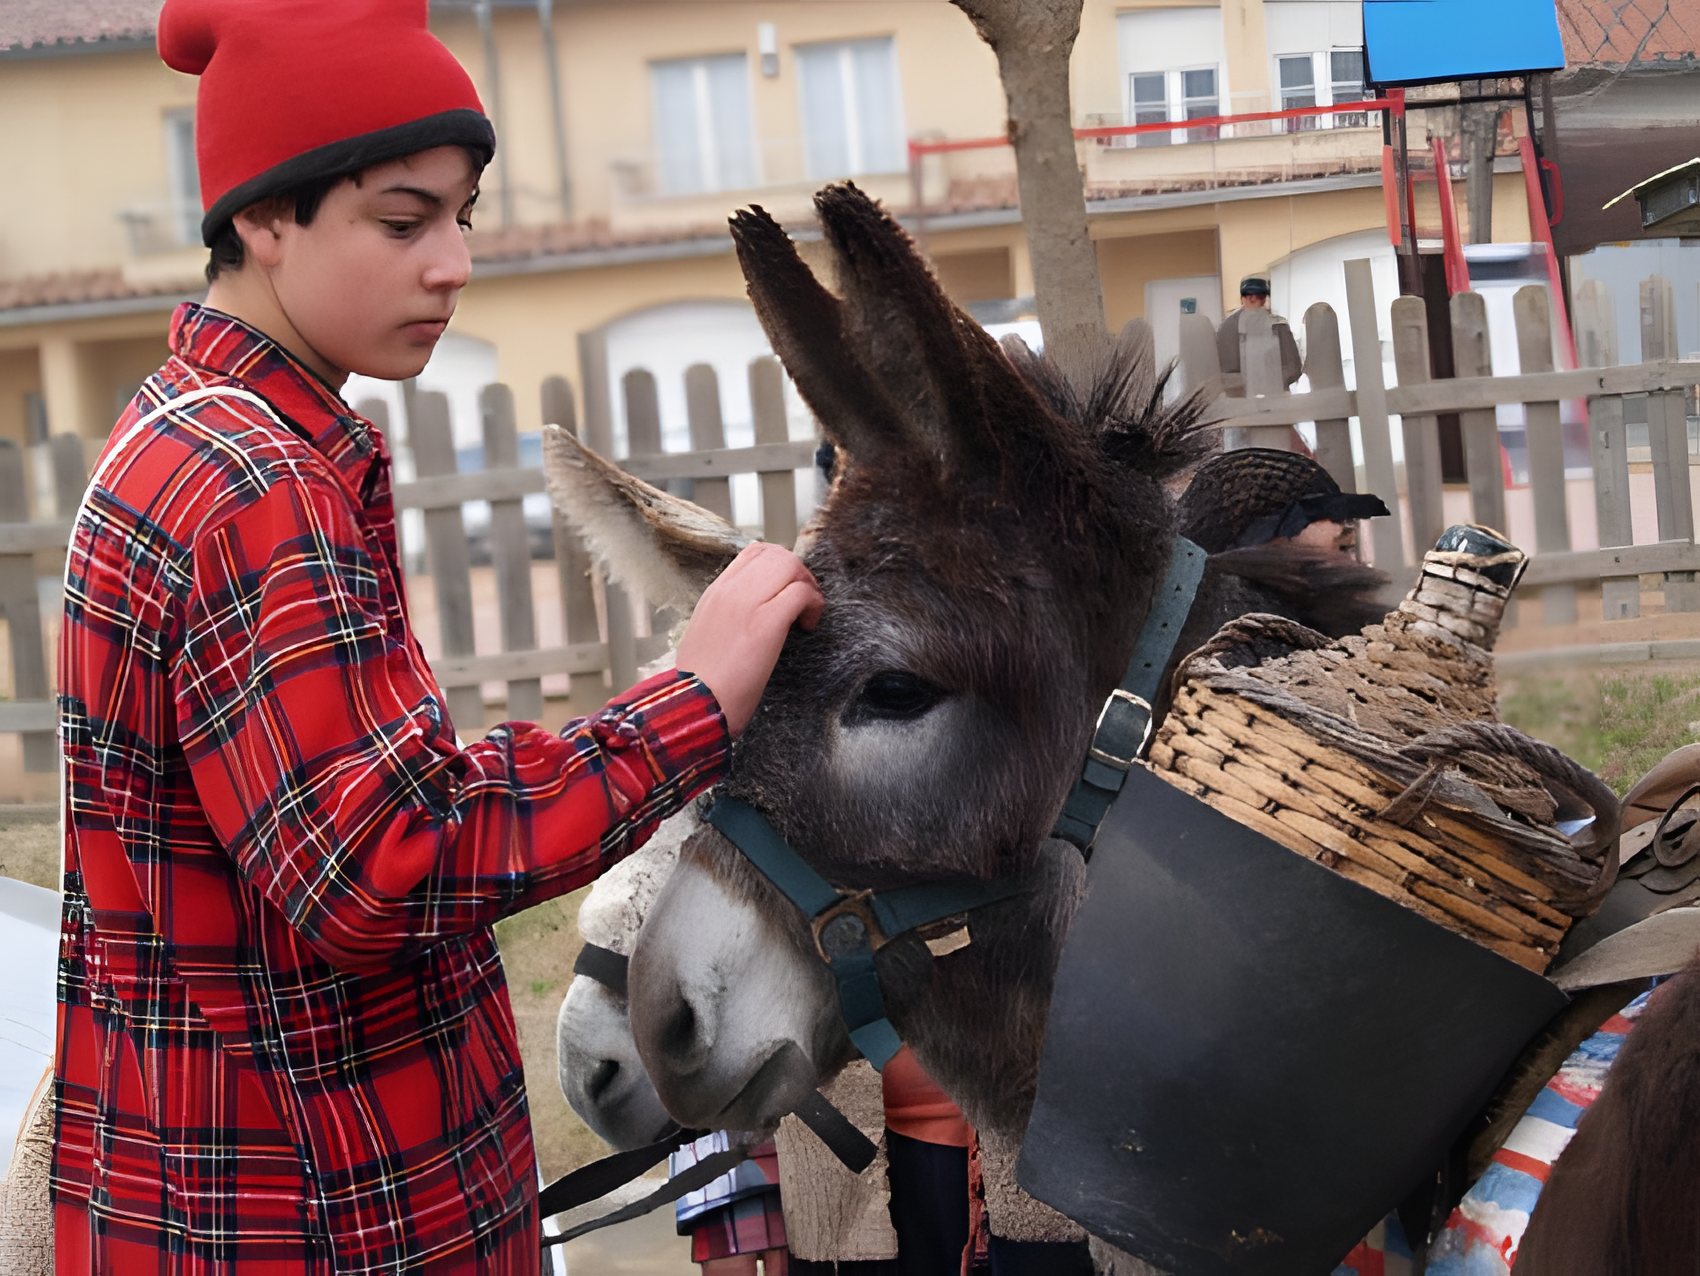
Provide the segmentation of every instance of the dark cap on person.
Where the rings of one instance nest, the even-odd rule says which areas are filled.
[[[371,166],[444,145],[461,145],[490,161],[496,137],[467,72],[428,29],[428,0],[166,0],[158,21],[157,45],[162,61],[177,71],[199,76],[195,136],[203,209],[202,236],[209,246],[239,210],[312,180],[353,174]]]
[[[1240,286],[1239,295],[1244,296],[1252,295],[1266,297],[1270,295],[1270,286],[1266,277],[1254,275],[1243,278]]]
[[[1383,500],[1371,494],[1343,493],[1331,475],[1309,456],[1275,449],[1251,448],[1228,451],[1212,457],[1199,466],[1178,504],[1179,532],[1211,555],[1296,535],[1314,521],[1347,523],[1357,519],[1389,515]]]

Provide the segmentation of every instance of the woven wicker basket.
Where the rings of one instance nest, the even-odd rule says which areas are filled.
[[[1275,616],[1252,616],[1236,621],[1181,665],[1171,708],[1152,745],[1149,764],[1161,777],[1279,843],[1539,973],[1545,970],[1572,918],[1590,912],[1615,875],[1616,799],[1602,782],[1562,754],[1497,722],[1490,651],[1505,604],[1527,560],[1486,529],[1453,528],[1427,557],[1416,588],[1384,621],[1336,643]],[[1560,825],[1591,815],[1594,820],[1574,839]]]

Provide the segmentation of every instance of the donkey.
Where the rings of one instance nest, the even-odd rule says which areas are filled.
[[[1057,956],[1085,880],[1079,851],[1047,836],[1081,762],[1100,704],[1122,675],[1168,561],[1175,516],[1163,483],[1201,455],[1196,395],[1167,405],[1152,361],[1119,348],[1091,386],[1079,390],[1017,342],[1004,350],[946,297],[901,228],[861,192],[846,184],[825,189],[815,201],[837,271],[837,297],[814,277],[780,227],[758,209],[737,215],[731,228],[752,298],[772,345],[837,450],[834,483],[798,547],[826,593],[827,612],[814,634],[793,633],[736,753],[726,791],[756,807],[831,882],[855,890],[964,878],[1019,880],[1022,893],[972,915],[969,944],[935,960],[925,931],[889,942],[877,955],[891,1020],[985,1138],[1018,1142],[1034,1097],[1038,1054]],[[689,1125],[765,1128],[854,1056],[825,972],[796,913],[711,827],[694,834],[646,922],[630,964],[632,1025],[649,1074],[669,1112]],[[701,543],[683,545],[657,523],[650,493],[639,518],[609,518],[612,485],[586,487],[600,468],[563,432],[546,437],[555,496],[618,579],[654,579],[656,557],[675,563],[674,580],[703,572]]]
[[[556,1020],[558,1082],[571,1107],[592,1131],[615,1148],[622,1150],[644,1146],[663,1138],[674,1125],[643,1068],[630,1029],[625,995],[585,972],[574,974]],[[649,842],[597,880],[578,910],[577,925],[584,942],[627,958],[650,905],[678,861],[680,845],[699,825],[696,805],[690,804],[661,824]]]
[[[817,198],[842,297],[827,292],[760,209],[737,216],[732,230],[754,303],[775,348],[839,452],[839,474],[800,547],[829,601],[820,629],[792,636],[737,754],[725,791],[759,809],[810,865],[841,889],[879,889],[951,879],[1016,879],[1026,888],[1012,898],[885,945],[876,956],[890,1019],[986,1138],[1018,1144],[1031,1109],[1050,982],[1084,880],[1078,852],[1046,835],[1074,774],[1099,703],[1122,671],[1166,561],[1174,520],[1162,483],[1193,459],[1196,400],[1164,408],[1155,370],[1123,348],[1091,387],[1080,393],[1018,343],[1001,350],[944,297],[900,229],[851,186]],[[853,1055],[827,972],[797,911],[710,826],[693,835],[649,915],[631,961],[632,1025],[646,1067],[667,1109],[686,1123],[762,1128]],[[605,516],[586,536],[617,577],[642,581],[657,557],[673,561],[672,579],[692,578],[727,560],[666,532],[652,507],[624,524],[656,533],[639,545]],[[550,439],[557,501],[573,513],[572,475],[598,469],[564,434]],[[615,481],[590,495],[607,507]]]

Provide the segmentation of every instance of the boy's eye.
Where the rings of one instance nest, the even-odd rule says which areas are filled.
[[[417,227],[419,222],[408,219],[397,220],[385,219],[383,223],[394,235],[401,236],[409,233]]]

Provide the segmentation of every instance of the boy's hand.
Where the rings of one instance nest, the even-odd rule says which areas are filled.
[[[733,737],[739,736],[753,715],[793,621],[811,630],[818,622],[825,603],[814,577],[795,555],[778,545],[760,542],[749,545],[707,588],[697,603],[678,648],[677,668],[696,675],[715,695]]]

